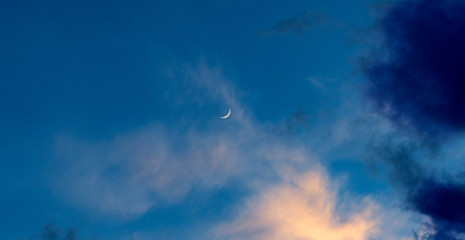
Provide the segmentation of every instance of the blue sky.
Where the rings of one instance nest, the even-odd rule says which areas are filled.
[[[461,68],[465,54],[459,40],[464,38],[465,21],[459,16],[465,8],[460,1],[407,0],[398,2],[365,0],[347,1],[206,1],[8,1],[0,2],[0,82],[0,110],[0,163],[0,239],[52,239],[51,233],[62,235],[59,239],[242,239],[424,239],[464,239],[465,209],[447,197],[465,199],[463,180],[463,108]],[[457,217],[449,214],[448,204],[456,209]],[[421,201],[423,197],[431,200],[433,207]],[[428,32],[436,37],[424,41]],[[426,22],[424,32],[417,22]],[[230,118],[220,119],[230,110]]]

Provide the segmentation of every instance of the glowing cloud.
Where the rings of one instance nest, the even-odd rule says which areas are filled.
[[[293,174],[285,177],[283,183],[265,190],[261,194],[250,201],[239,215],[233,222],[222,225],[217,229],[217,234],[228,239],[264,239],[271,240],[286,239],[293,240],[314,239],[337,240],[363,240],[376,235],[377,231],[378,220],[372,217],[377,205],[365,198],[360,205],[365,208],[344,217],[338,214],[336,208],[337,203],[335,191],[332,191],[329,185],[327,176],[320,171],[311,171],[304,174],[298,175]]]

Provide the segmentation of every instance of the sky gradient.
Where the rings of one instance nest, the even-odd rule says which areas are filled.
[[[461,240],[465,239],[465,174],[464,169],[465,93],[465,2],[461,0],[341,1],[226,1],[220,0],[184,1],[47,1],[0,1],[0,111],[0,238],[8,240],[150,240],[154,239],[233,240]],[[230,117],[221,119],[230,110]]]

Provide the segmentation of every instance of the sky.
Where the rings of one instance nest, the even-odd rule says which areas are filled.
[[[268,1],[184,0],[160,1],[56,1],[3,0],[0,6],[0,240],[171,240],[179,239],[206,240],[465,240],[465,55],[465,2],[461,0],[361,0],[346,1],[322,0]]]

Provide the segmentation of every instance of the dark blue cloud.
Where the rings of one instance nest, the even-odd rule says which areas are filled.
[[[428,216],[433,220],[431,225],[429,226],[433,232],[433,233],[423,237],[424,240],[448,240],[463,239],[463,234],[465,234],[465,185],[452,182],[441,182],[431,178],[422,181],[419,185],[412,189],[409,198],[409,202],[414,209]]]
[[[379,25],[383,39],[382,48],[366,62],[363,69],[368,83],[367,89],[368,97],[379,111],[402,129],[412,129],[421,136],[428,136],[421,139],[443,139],[465,130],[465,1],[451,0],[406,0],[396,2],[391,5],[380,20]],[[412,210],[429,217],[432,221],[424,226],[431,230],[425,235],[415,237],[422,240],[441,240],[464,239],[465,235],[465,183],[456,180],[446,174],[440,176],[432,174],[434,170],[422,167],[414,156],[416,151],[425,146],[402,144],[393,144],[389,141],[386,145],[375,147],[376,153],[387,167],[391,180],[405,192],[407,206]]]
[[[381,52],[372,58],[364,66],[364,72],[368,82],[368,95],[378,110],[400,126],[414,129],[419,133],[432,137],[444,137],[465,130],[465,5],[465,1],[443,0],[408,0],[395,2],[379,22],[383,40],[383,48]]]
[[[464,239],[465,235],[465,183],[453,178],[446,173],[438,174],[434,174],[435,170],[427,169],[419,163],[419,159],[415,158],[417,151],[426,147],[421,143],[403,142],[397,143],[390,140],[373,147],[371,149],[378,159],[385,165],[390,181],[405,194],[405,204],[407,209],[421,214],[430,218],[431,222],[428,222],[424,227],[428,230],[426,235],[416,236],[416,240],[453,240]]]

